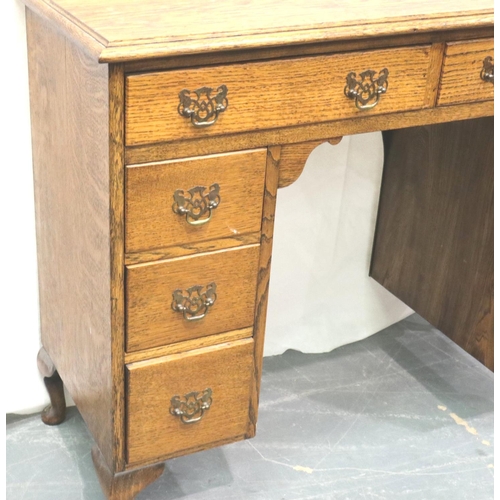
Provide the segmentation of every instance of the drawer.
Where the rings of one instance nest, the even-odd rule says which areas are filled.
[[[249,421],[249,408],[254,365],[253,354],[253,338],[235,342],[126,365],[127,416],[126,421],[128,464],[134,464],[161,459],[214,445],[244,438]]]
[[[190,159],[127,167],[126,188],[126,252],[136,252],[176,245],[184,245],[209,240],[260,232],[266,162],[266,149],[259,150],[209,156]]]
[[[484,81],[481,77],[486,58],[494,56],[494,39],[449,43],[446,47],[438,100],[438,105],[445,105],[479,101],[493,100],[494,94],[493,81]]]
[[[126,272],[126,319],[127,323],[126,348],[127,352],[131,352],[243,328],[253,326],[256,293],[259,253],[260,245],[248,246],[151,263],[128,266]]]
[[[379,114],[425,107],[426,82],[428,71],[430,46],[410,47],[282,60],[138,74],[126,76],[126,144],[130,146],[151,143],[275,128],[311,123],[318,123],[369,114]],[[380,97],[380,103],[371,109],[358,110],[353,99],[345,95],[348,74],[355,72],[354,80],[364,84],[371,82],[369,75],[359,76],[367,70],[374,70],[376,80],[383,69],[388,69],[388,91]],[[214,111],[219,107],[226,109],[221,112]]]

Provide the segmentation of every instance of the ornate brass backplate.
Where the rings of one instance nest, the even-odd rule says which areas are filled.
[[[494,83],[494,62],[492,57],[488,55],[483,61],[483,66],[480,73],[480,76],[483,81],[488,82]]]
[[[355,72],[350,72],[346,78],[346,85],[344,89],[344,93],[347,97],[355,100],[356,107],[361,110],[366,110],[374,108],[378,103],[382,94],[386,93],[388,86],[388,78],[389,72],[387,68],[383,68],[376,78],[376,71],[371,70],[367,70],[359,74],[359,80]]]
[[[220,188],[219,184],[215,183],[210,186],[208,193],[205,194],[206,186],[197,186],[185,191],[181,189],[176,190],[173,196],[174,202],[172,208],[174,212],[179,215],[185,215],[188,223],[192,225],[202,225],[208,222],[212,216],[212,210],[218,207],[220,200]]]
[[[215,302],[217,297],[216,292],[217,284],[213,282],[204,287],[201,285],[195,285],[187,289],[185,294],[181,289],[174,290],[173,294],[172,309],[176,312],[181,312],[187,321],[194,321],[203,319]]]
[[[212,403],[212,388],[208,388],[200,392],[192,392],[182,396],[175,395],[171,399],[170,414],[180,417],[180,420],[185,424],[191,424],[200,421],[204,414],[210,407]]]
[[[222,85],[217,88],[215,95],[212,95],[213,89],[209,87],[203,87],[193,91],[185,89],[179,93],[179,98],[180,102],[178,107],[178,111],[181,116],[191,119],[191,123],[196,127],[206,127],[212,125],[217,121],[219,114],[225,111],[228,106],[228,101],[227,96],[228,90],[226,85]]]

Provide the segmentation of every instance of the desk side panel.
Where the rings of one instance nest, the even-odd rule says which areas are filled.
[[[493,117],[398,130],[384,133],[385,163],[378,219],[372,259],[371,276],[490,369],[493,369]]]
[[[109,466],[113,465],[113,440],[111,342],[109,149],[108,66],[98,64],[87,54],[71,43],[43,19],[27,9],[27,21],[34,175],[42,342],[53,361]]]

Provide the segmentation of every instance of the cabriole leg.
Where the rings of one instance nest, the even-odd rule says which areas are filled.
[[[42,347],[38,354],[37,360],[39,371],[44,378],[44,382],[50,398],[51,404],[43,410],[41,417],[43,422],[48,425],[58,425],[64,421],[66,412],[66,405],[64,393],[63,383],[53,363],[45,349]]]

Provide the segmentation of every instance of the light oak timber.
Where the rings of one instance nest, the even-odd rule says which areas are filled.
[[[111,472],[104,460],[98,446],[92,447],[92,458],[100,484],[108,500],[133,500],[138,493],[161,476],[165,467],[164,463],[132,471],[115,474]]]
[[[250,386],[253,370],[254,342],[251,338],[127,365],[127,442],[128,464],[139,464],[152,459],[159,461],[174,454],[183,454],[190,448],[205,446],[217,441],[235,438],[239,440],[245,432],[249,416]],[[209,388],[212,393],[212,403],[198,422],[186,424],[182,422],[179,416],[169,413],[172,397],[177,396],[181,398],[192,392],[201,392]]]
[[[177,158],[239,150],[256,148],[268,145],[281,145],[314,141],[321,139],[325,141],[333,137],[340,137],[353,134],[404,128],[412,126],[423,125],[476,118],[484,116],[493,116],[494,108],[492,100],[484,102],[442,107],[437,108],[375,116],[360,116],[354,119],[341,120],[320,124],[314,124],[274,130],[239,134],[232,134],[225,136],[223,141],[215,141],[211,138],[206,138],[194,140],[125,148],[125,163],[144,163],[150,161],[158,161],[166,157]]]
[[[259,48],[250,50],[226,51],[211,53],[191,54],[164,58],[142,59],[123,62],[124,72],[129,73],[135,73],[149,71],[167,70],[221,64],[237,63],[303,56],[320,55],[348,52],[373,50],[379,48],[385,48],[420,45],[441,44],[451,40],[455,41],[488,38],[492,38],[494,35],[492,27],[480,27],[480,28],[413,33],[409,35],[390,35],[366,38],[314,43],[299,45]]]
[[[305,164],[313,149],[325,141],[313,141],[304,143],[286,145],[282,146],[279,168],[279,188],[285,187],[291,184],[297,180],[301,174],[305,166]],[[339,143],[342,138],[336,138],[328,140],[331,145],[335,145]]]
[[[479,77],[483,66],[483,60],[488,56],[494,57],[494,44],[493,39],[454,43],[448,43],[446,47],[438,99],[438,106],[479,101],[493,100],[494,94],[494,87],[493,82],[485,82]]]
[[[254,233],[260,230],[266,159],[266,149],[206,156],[139,166],[127,166],[126,178],[126,252],[146,251],[160,247],[179,246],[243,234]],[[204,194],[208,193],[213,184],[219,184],[220,205],[213,209],[209,222],[194,226],[188,223],[186,216],[173,213],[174,192],[181,190],[187,195],[188,190],[197,186],[205,187]],[[209,215],[204,215],[201,219],[207,219]]]
[[[304,44],[317,42],[382,36],[414,33],[417,26],[419,32],[427,32],[493,26],[493,3],[489,0],[479,0],[473,3],[462,0],[441,0],[434,2],[412,2],[410,11],[407,3],[394,0],[375,0],[367,9],[354,2],[342,4],[342,8],[323,0],[314,0],[308,3],[288,5],[280,11],[279,18],[269,15],[277,5],[271,0],[257,0],[249,7],[230,0],[224,0],[206,5],[196,4],[197,15],[203,22],[190,23],[186,31],[186,20],[192,20],[193,5],[183,0],[176,0],[167,4],[161,0],[148,1],[148,8],[139,0],[111,0],[104,4],[95,0],[84,2],[77,0],[24,0],[33,9],[43,9],[44,15],[55,18],[67,35],[82,38],[86,35],[106,45],[99,55],[100,62],[115,62],[198,53]]]
[[[142,264],[127,267],[126,279],[127,297],[127,324],[126,347],[127,352],[135,351],[247,327],[253,325],[259,254],[259,244],[224,250],[152,263]],[[187,321],[182,314],[172,309],[172,293],[179,288],[185,295],[187,289],[195,285],[206,286],[213,282],[217,287],[215,304],[211,306],[203,319],[196,321]]]
[[[125,266],[149,262],[152,262],[190,255],[226,249],[254,244],[260,242],[260,231],[258,232],[219,239],[196,242],[164,248],[160,248],[143,252],[131,253],[125,254]]]
[[[238,132],[262,130],[312,123],[328,122],[334,118],[346,118],[369,115],[373,116],[398,111],[407,111],[425,107],[426,82],[429,65],[430,46],[408,47],[254,63],[227,65],[132,75],[126,77],[126,107],[125,111],[126,129],[125,141],[127,146],[167,141],[224,135]],[[190,120],[179,115],[179,92],[184,89],[195,90],[206,86],[216,89],[223,84],[227,86],[228,108],[219,115],[217,122],[210,127],[198,128],[193,126]],[[387,92],[381,97],[377,106],[369,110],[358,110],[354,101],[345,96],[346,77],[351,72],[359,73],[372,68],[377,74],[385,67],[389,71]]]
[[[121,354],[112,350],[110,253],[109,136],[108,67],[97,63],[92,57],[65,38],[47,22],[29,10],[27,16],[28,60],[30,83],[31,117],[40,304],[41,341],[79,410],[110,468],[115,468],[119,454],[115,433],[115,407],[112,358]]]
[[[66,37],[77,45],[86,52],[97,62],[107,42],[94,34],[90,34],[83,29],[72,20],[67,17],[51,4],[44,1],[40,1],[22,0],[26,7],[26,16],[29,11],[36,14],[50,24],[51,29],[59,31],[62,36]]]
[[[253,327],[208,336],[154,348],[147,349],[135,352],[125,353],[125,363],[129,364],[139,361],[143,361],[173,354],[176,354],[202,348],[235,341],[253,336]]]
[[[430,53],[429,70],[427,82],[426,94],[424,100],[426,107],[433,107],[436,105],[442,69],[445,47],[445,43],[434,43],[431,47]]]

